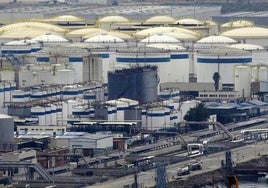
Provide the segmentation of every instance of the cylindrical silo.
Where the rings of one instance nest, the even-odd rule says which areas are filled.
[[[73,69],[74,67],[74,82],[77,83],[83,82],[83,57],[81,56],[70,56],[69,59],[70,64],[71,62]]]
[[[252,62],[252,54],[249,52],[238,49],[230,48],[212,48],[208,50],[199,50],[198,54],[197,55],[197,81],[200,82],[214,82],[213,77],[214,72],[218,72],[220,76],[220,83],[225,84],[234,84],[234,74],[233,76],[235,64],[236,65],[240,65],[249,64],[249,66]]]
[[[108,115],[107,120],[110,121],[116,121],[116,118],[117,110],[116,106],[107,106],[107,113]]]
[[[142,109],[141,116],[142,125],[141,123],[142,129],[148,130],[146,129],[148,129],[147,124],[147,110],[146,109]]]
[[[37,117],[38,119],[39,125],[46,125],[46,112],[45,107],[37,106],[31,108],[31,113],[32,117]]]
[[[117,121],[124,121],[125,119],[125,110],[129,107],[128,103],[122,101],[116,100],[117,110]]]
[[[236,66],[235,69],[235,91],[237,91],[239,92],[241,97],[250,97],[251,93],[251,68],[248,66]]]
[[[147,126],[148,130],[157,130],[166,127],[166,112],[167,108],[161,107],[157,107],[159,108],[151,108],[147,109]]]
[[[151,47],[159,49],[164,49],[170,51],[170,63],[165,63],[165,65],[163,68],[164,74],[168,76],[166,80],[163,81],[167,82],[165,81],[172,82],[188,82],[189,80],[189,68],[190,70],[189,63],[189,54],[184,47],[177,45],[173,44],[157,43],[155,44],[151,44],[147,45],[147,47]],[[162,82],[161,77],[160,78],[160,82]]]
[[[46,125],[49,125],[50,127],[51,123],[51,107],[52,106],[48,105],[46,106],[45,107],[45,119]]]
[[[144,68],[140,70],[142,71],[137,72],[136,83],[136,96],[137,94],[136,100],[137,100],[141,103],[147,103],[155,101],[157,101],[158,97],[157,93],[157,89],[159,81],[158,75],[157,72],[157,67],[153,67],[149,66],[147,67],[142,67]]]
[[[5,148],[2,146],[6,145],[15,143],[14,142],[14,121],[12,117],[4,114],[0,114],[0,147],[2,151]]]
[[[61,69],[63,70],[58,70],[54,73],[56,74],[51,77],[55,79],[52,79],[52,84],[71,84],[75,83],[74,78],[75,78],[75,74],[74,70],[68,69]]]
[[[180,121],[184,121],[183,120],[184,117],[190,109],[196,107],[198,103],[198,101],[194,100],[190,100],[192,101],[185,101],[181,103],[180,110],[180,118],[179,116]]]
[[[5,81],[14,82],[15,80],[15,71],[13,70],[1,70],[0,73],[0,77],[1,81]]]
[[[143,67],[137,67],[128,69],[118,70],[114,71],[116,72],[109,72],[108,77],[109,82],[108,83],[108,98],[109,100],[113,99],[117,99],[122,97],[131,99],[139,101],[141,103],[145,103],[155,101],[157,100],[157,91],[158,81],[157,67],[155,66],[145,66]]]
[[[25,102],[29,100],[30,98],[31,93],[30,91],[16,90],[12,93],[12,102]]]
[[[84,93],[84,97],[83,98],[89,102],[95,102],[96,100],[96,93],[94,89],[90,89],[92,90],[89,90],[85,92]]]
[[[63,120],[65,123],[72,114],[73,110],[73,106],[74,106],[78,105],[78,101],[73,100],[69,100],[64,102],[63,101],[62,109],[63,115],[62,113]]]
[[[169,69],[171,61],[171,58],[170,51],[165,49],[160,49],[149,47],[139,47],[137,48],[129,48],[117,50],[116,59],[116,64],[120,64],[124,65],[135,66],[139,65],[140,66],[149,66],[147,65],[153,66],[157,66],[158,68],[158,74],[160,83],[167,82],[169,81],[169,74],[167,74],[167,70]]]
[[[64,86],[62,90],[62,97],[65,99],[74,98],[78,96],[79,94],[79,90],[77,86],[75,85],[67,85],[69,86]]]
[[[57,109],[56,105],[52,104],[51,105],[51,125],[57,125]]]
[[[263,65],[254,65],[252,68],[252,79],[250,79],[254,82],[255,81],[260,81],[267,80],[268,78],[268,71],[267,66]]]

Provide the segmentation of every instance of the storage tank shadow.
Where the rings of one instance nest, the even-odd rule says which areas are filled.
[[[157,72],[157,66],[153,66],[149,65],[151,66],[136,67],[125,69],[120,70],[116,70],[113,72],[108,72],[108,100],[118,99],[122,97],[131,99],[139,101],[141,103],[146,103],[150,102],[157,101],[157,90],[159,79]]]

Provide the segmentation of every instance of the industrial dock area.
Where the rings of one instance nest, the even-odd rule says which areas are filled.
[[[0,187],[25,188],[53,188],[98,188],[171,188],[179,187],[188,188],[217,187],[238,188],[244,180],[257,182],[261,179],[263,184],[268,186],[268,23],[268,4],[263,1],[247,1],[239,12],[223,13],[231,2],[234,7],[239,7],[237,2],[191,1],[173,1],[103,0],[70,0],[10,1],[0,0]]]

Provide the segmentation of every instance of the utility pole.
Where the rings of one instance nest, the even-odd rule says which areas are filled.
[[[226,180],[227,188],[233,188],[233,187],[237,188],[239,187],[239,183],[237,178],[234,174],[234,165],[231,154],[231,151],[226,151],[226,165],[225,169],[226,175]]]

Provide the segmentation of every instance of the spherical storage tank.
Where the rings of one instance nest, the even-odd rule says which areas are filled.
[[[235,66],[235,91],[238,91],[242,97],[250,97],[251,73],[251,68],[252,67],[248,66],[238,65],[240,66]]]
[[[0,114],[0,146],[1,150],[3,146],[5,144],[12,144],[14,141],[14,121],[12,117],[4,114]]]
[[[109,100],[121,98],[122,97],[131,99],[139,101],[141,103],[145,103],[155,101],[157,100],[157,90],[158,82],[157,67],[155,66],[146,66],[142,67],[137,67],[126,69],[121,70],[117,70],[114,72],[109,72],[108,75],[108,98]]]
[[[214,72],[219,72],[220,76],[220,82],[223,84],[234,84],[234,66],[237,65],[251,64],[252,62],[252,53],[245,51],[237,49],[224,47],[216,47],[211,49],[203,50],[199,50],[197,56],[196,65],[197,63],[197,81],[200,82],[214,82],[213,77]]]

